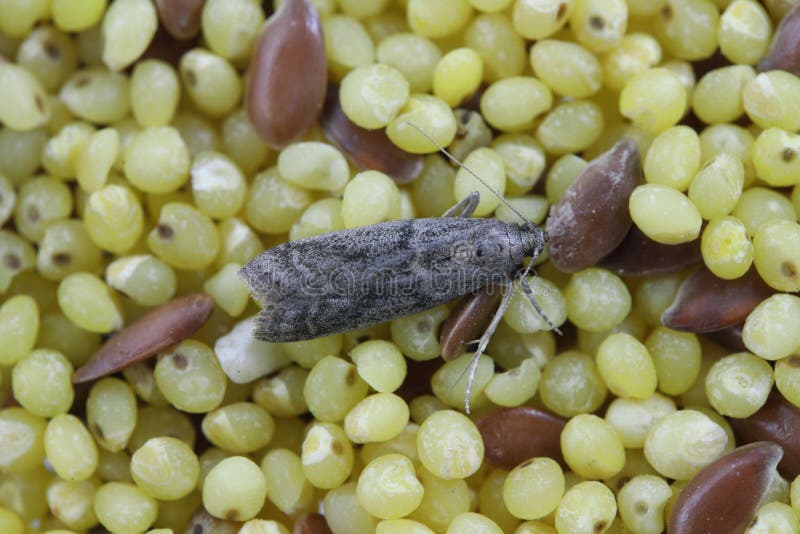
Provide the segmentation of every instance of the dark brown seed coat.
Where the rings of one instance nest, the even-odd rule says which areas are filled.
[[[782,455],[781,447],[772,442],[759,442],[740,447],[723,456],[700,471],[681,492],[672,510],[668,523],[668,534],[702,534],[713,533],[738,534],[744,531],[761,502],[775,473],[775,468]]]
[[[743,419],[730,418],[729,422],[741,444],[759,441],[772,441],[783,447],[784,455],[778,466],[779,472],[790,481],[800,474],[800,409],[789,402],[777,391],[773,389],[766,403],[755,414]]]
[[[601,265],[621,276],[655,276],[675,273],[701,262],[700,239],[676,245],[668,245],[656,242],[649,238],[633,224],[622,242],[613,252],[602,260]]]
[[[457,358],[465,352],[465,345],[479,338],[485,330],[498,307],[501,296],[500,291],[487,286],[477,292],[463,298],[459,304],[451,313],[442,325],[439,339],[442,357],[446,362]]]
[[[787,71],[796,75],[800,75],[800,4],[795,4],[793,8],[784,16],[775,32],[769,52],[762,58],[757,67],[760,72],[778,69]]]
[[[552,207],[547,221],[546,230],[550,238],[549,243],[550,259],[557,268],[565,272],[575,272],[594,265],[610,253],[623,241],[632,223],[628,205],[630,194],[640,180],[642,174],[640,158],[636,144],[630,139],[622,139],[610,150],[589,163],[569,187],[557,204]]]
[[[565,466],[560,444],[560,435],[567,421],[559,417],[527,406],[503,409],[489,413],[478,419],[476,423],[484,442],[486,461],[497,467],[509,470],[532,457],[550,457]]]
[[[704,265],[684,279],[674,300],[661,316],[662,324],[675,330],[698,333],[712,332],[734,326],[744,321],[750,312],[762,301],[774,293],[773,289],[769,288],[752,267],[744,276],[734,280],[723,280],[711,273]]]
[[[112,374],[132,364],[143,360],[190,336],[203,325],[210,315],[214,307],[213,299],[208,294],[198,293],[177,298],[153,310],[125,328],[109,339],[92,357],[87,363],[76,371],[73,377],[74,384],[84,382]]]
[[[408,153],[400,149],[390,141],[384,129],[368,130],[357,125],[348,119],[340,106],[338,85],[329,85],[323,110],[320,119],[320,123],[328,139],[341,148],[350,160],[361,169],[377,170],[389,175],[397,184],[403,184],[414,180],[423,169],[423,158],[419,155]]]

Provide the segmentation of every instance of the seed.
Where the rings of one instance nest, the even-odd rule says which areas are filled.
[[[171,35],[177,39],[182,40],[186,40],[191,39],[199,33],[201,24],[201,15],[205,0],[154,0],[157,7],[160,21]]]
[[[669,534],[700,531],[709,532],[739,532],[745,529],[766,493],[782,453],[780,446],[767,442],[759,442],[740,447],[720,458],[703,469],[682,489],[669,517]]]
[[[334,89],[329,89],[320,119],[320,123],[327,136],[339,146],[351,160],[361,168],[377,170],[389,175],[396,183],[403,184],[414,180],[422,170],[424,160],[418,155],[408,153],[395,146],[387,137],[384,129],[370,130],[364,129],[350,121],[344,113],[339,102],[338,91]]]
[[[773,389],[766,402],[755,414],[743,419],[733,418],[728,419],[740,443],[750,443],[764,441],[771,441],[781,446],[783,450],[783,456],[779,463],[778,468],[783,476],[791,480],[800,475],[800,435],[796,430],[800,424],[800,409],[789,402],[777,391]]]
[[[607,256],[599,264],[621,276],[655,276],[676,273],[701,261],[700,240],[695,240],[675,245],[670,245],[659,243],[649,238],[636,226],[632,226],[621,243]]]
[[[683,331],[700,333],[717,331],[741,323],[759,303],[771,295],[774,291],[766,285],[752,268],[742,277],[732,280],[726,280],[716,277],[705,267],[701,267],[684,280],[673,302],[662,314],[662,323],[669,328]]]
[[[764,56],[758,64],[758,71],[763,72],[780,69],[800,76],[800,32],[798,28],[800,24],[800,7],[795,7],[782,17],[779,25],[773,37],[769,52]]]
[[[205,294],[193,294],[176,299],[157,308],[122,330],[104,344],[94,355],[90,361],[76,371],[73,377],[73,383],[81,383],[114,373],[131,364],[141,361],[190,336],[207,320],[213,309],[213,299]]]
[[[564,466],[560,443],[560,435],[567,421],[546,412],[523,406],[493,411],[481,417],[476,423],[484,442],[486,461],[502,469],[511,469],[529,458],[538,457],[547,457],[555,459]]]
[[[546,228],[549,235],[550,258],[559,269],[566,272],[575,272],[592,266],[616,248],[623,240],[631,225],[628,200],[642,173],[638,152],[635,144],[628,139],[618,143],[609,151],[589,163],[572,183],[555,206],[551,208]]]
[[[317,120],[324,102],[327,78],[327,61],[319,16],[309,0],[286,0],[273,16],[264,24],[254,46],[245,99],[245,106],[249,117],[256,131],[267,144],[276,147],[282,147],[303,137]]]
[[[442,324],[439,339],[442,359],[449,361],[459,357],[465,352],[465,345],[479,338],[491,319],[499,304],[501,293],[488,287],[464,298],[458,306],[451,313],[447,320]]]

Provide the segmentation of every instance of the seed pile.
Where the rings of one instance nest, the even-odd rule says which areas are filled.
[[[800,25],[800,3],[783,0],[275,0],[12,0],[0,2],[0,533],[144,532],[350,534],[800,532]],[[403,218],[435,217],[476,190],[481,196],[475,215],[520,224],[518,216],[466,170],[453,165],[437,151],[437,143],[450,151],[529,220],[545,227],[551,239],[528,282],[558,336],[523,294],[516,294],[478,366],[465,415],[466,371],[474,345],[500,299],[487,291],[376,327],[305,341],[266,344],[251,336],[257,307],[237,273],[254,255],[286,241]]]

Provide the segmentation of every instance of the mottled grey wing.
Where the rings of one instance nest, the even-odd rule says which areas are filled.
[[[336,232],[280,245],[263,253],[243,267],[240,273],[256,298],[264,306],[257,319],[256,337],[267,341],[295,341],[351,330],[383,322],[441,304],[506,276],[521,259],[518,254],[509,254],[507,246],[485,251],[475,258],[476,244],[493,243],[508,244],[510,226],[492,219],[437,218],[396,221]]]

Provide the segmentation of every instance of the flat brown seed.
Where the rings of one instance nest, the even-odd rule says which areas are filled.
[[[408,403],[416,397],[432,393],[431,382],[432,375],[443,365],[443,360],[435,357],[435,359],[422,361],[411,360],[407,360],[407,373],[402,385],[394,392]]]
[[[773,37],[770,49],[757,65],[759,72],[779,69],[787,71],[800,76],[800,4],[795,4],[793,8],[783,17]]]
[[[246,83],[245,105],[248,117],[263,141],[274,148],[281,148],[304,137],[317,121],[324,103],[327,80],[327,60],[319,17],[310,0],[286,0],[281,6],[264,24],[256,40]]]
[[[575,272],[594,265],[614,250],[624,239],[632,224],[628,206],[628,199],[642,176],[641,162],[636,144],[632,140],[623,139],[608,151],[590,162],[567,189],[558,203],[551,208],[546,227],[549,238],[550,259],[559,270],[566,272]]]
[[[325,519],[321,514],[315,513],[306,513],[295,521],[292,532],[294,534],[333,534]]]
[[[565,466],[560,444],[560,435],[567,421],[554,415],[531,408],[523,406],[498,410],[482,416],[476,423],[484,442],[486,461],[497,467],[509,470],[532,457],[550,457]]]
[[[786,400],[777,390],[773,389],[764,405],[754,414],[744,419],[728,418],[739,442],[746,443],[761,441],[772,441],[783,447],[784,455],[778,466],[779,472],[790,481],[800,474],[800,409]]]
[[[772,479],[776,475],[775,468],[782,455],[781,446],[770,442],[757,442],[737,448],[701,470],[682,490],[672,510],[668,523],[668,534],[740,533],[744,531],[765,495]]]
[[[672,304],[662,313],[661,320],[663,325],[674,330],[698,333],[713,332],[734,326],[744,321],[749,313],[762,301],[774,293],[773,289],[766,285],[753,267],[742,277],[732,280],[724,280],[717,277],[703,265],[684,280]]]
[[[654,276],[674,273],[701,262],[700,239],[676,245],[668,245],[656,242],[649,238],[636,226],[632,225],[624,239],[609,255],[602,260],[601,266],[613,271],[621,276]]]
[[[179,40],[187,40],[197,36],[201,28],[201,17],[203,8],[205,4],[205,0],[155,0],[156,5],[161,23],[170,35]]]
[[[198,293],[177,298],[151,311],[110,338],[92,357],[87,363],[76,371],[73,377],[73,383],[81,383],[114,373],[134,363],[147,359],[162,350],[189,337],[203,325],[214,309],[214,301],[208,294]]]
[[[340,104],[337,86],[331,85],[328,89],[323,110],[319,120],[328,139],[341,148],[352,162],[361,169],[377,170],[389,175],[397,184],[404,184],[414,180],[422,170],[424,165],[423,158],[419,155],[408,153],[400,149],[390,141],[384,129],[368,130],[353,123],[344,113]]]
[[[707,333],[706,336],[716,343],[734,352],[749,352],[743,341],[743,323],[721,330],[714,332]]]
[[[159,26],[153,38],[145,51],[139,60],[150,59],[155,59],[167,62],[176,68],[178,67],[181,57],[190,50],[198,46],[199,38],[195,38],[187,40],[179,40],[165,30],[163,26]]]
[[[442,324],[439,341],[441,349],[441,357],[446,361],[450,361],[459,357],[465,352],[465,345],[479,338],[486,328],[499,305],[501,295],[500,291],[487,286],[481,290],[465,297]]]

